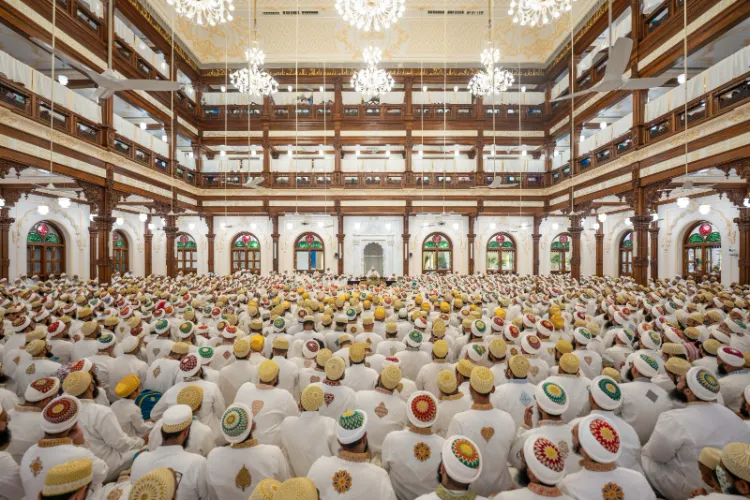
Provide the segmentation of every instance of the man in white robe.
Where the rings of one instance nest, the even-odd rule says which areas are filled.
[[[141,349],[141,340],[139,337],[130,335],[122,340],[119,345],[122,351],[120,355],[114,358],[109,366],[109,380],[110,384],[108,392],[108,396],[112,402],[116,401],[115,387],[122,379],[131,374],[137,376],[141,383],[146,380],[149,367],[147,363],[141,360],[138,356]]]
[[[620,386],[623,396],[623,402],[618,412],[619,416],[636,430],[643,446],[648,441],[660,415],[672,409],[672,405],[669,395],[660,387],[650,380],[657,375],[659,366],[655,359],[642,353],[634,357],[631,364],[626,364],[623,369],[627,379]]]
[[[324,392],[324,405],[320,408],[319,412],[324,416],[336,419],[344,412],[355,407],[355,392],[350,388],[343,385],[342,381],[345,371],[345,363],[343,359],[339,357],[331,356],[325,365],[325,379],[320,382],[316,382],[309,385],[319,386]]]
[[[186,442],[185,450],[189,452],[198,454],[206,458],[215,445],[215,438],[212,429],[203,423],[197,416],[203,402],[204,393],[202,387],[197,385],[189,385],[180,390],[176,400],[176,405],[187,405],[191,410],[193,414],[193,419],[190,426],[190,439]],[[162,443],[162,435],[161,431],[165,420],[162,418],[156,422],[149,435],[148,445],[148,449],[152,451],[158,448]],[[224,443],[222,435],[220,443]]]
[[[564,422],[569,422],[577,417],[587,415],[590,409],[588,402],[589,398],[589,388],[591,381],[582,374],[580,370],[580,361],[578,357],[571,353],[567,353],[562,355],[559,361],[559,370],[558,375],[549,376],[545,381],[553,382],[563,387],[568,398],[568,407],[562,416]]]
[[[717,365],[720,384],[720,390],[724,405],[733,411],[737,412],[741,409],[743,392],[750,384],[750,372],[745,366],[745,360],[742,352],[732,347],[727,346],[723,346],[718,349],[717,354],[718,365]]]
[[[528,381],[527,376],[530,364],[527,358],[522,355],[510,356],[505,372],[504,378],[506,378],[507,382],[496,387],[494,392],[491,397],[491,402],[495,408],[506,412],[512,417],[517,428],[523,425],[526,408],[532,405],[534,401],[534,396],[535,386]]]
[[[6,450],[19,465],[26,450],[43,438],[44,433],[41,426],[42,416],[42,409],[57,396],[60,386],[59,378],[54,377],[36,379],[28,386],[24,395],[25,403],[7,412],[10,421],[8,427],[11,438]]]
[[[493,498],[497,500],[544,500],[548,498],[557,498],[561,500],[572,500],[572,498],[562,493],[557,486],[564,476],[564,462],[561,451],[552,441],[541,435],[536,435],[527,440],[524,445],[521,457],[522,468],[518,471],[517,482],[520,488],[500,493]]]
[[[233,346],[233,352],[235,356],[234,362],[222,368],[219,372],[218,387],[226,404],[231,404],[235,399],[236,393],[240,386],[246,382],[257,383],[257,367],[248,360],[251,351],[250,340],[248,337],[236,340]]]
[[[399,367],[391,365],[384,368],[379,377],[376,389],[357,392],[354,401],[354,407],[367,413],[368,417],[368,439],[369,449],[375,457],[380,454],[383,441],[390,432],[402,430],[407,423],[406,406],[398,394],[394,394],[402,378],[402,373]]]
[[[454,498],[461,499],[485,500],[485,497],[477,495],[475,491],[470,489],[470,485],[476,481],[485,466],[484,459],[477,445],[467,436],[455,435],[446,439],[442,446],[441,455],[442,462],[438,468],[437,473],[439,483],[437,489],[433,492],[419,496],[416,500],[442,500]]]
[[[439,400],[440,401],[439,408],[438,417],[433,427],[433,431],[438,435],[445,438],[450,424],[455,415],[470,409],[472,404],[471,398],[467,396],[462,392],[458,390],[456,375],[452,370],[443,370],[438,373],[437,382],[440,391]]]
[[[354,343],[349,351],[349,367],[345,369],[344,385],[357,392],[362,391],[375,390],[378,379],[378,372],[371,368],[365,365],[365,360],[366,352],[364,343]]]
[[[440,393],[437,383],[437,376],[439,372],[445,369],[453,369],[453,365],[447,362],[447,357],[450,351],[448,343],[444,340],[436,340],[432,346],[432,359],[431,363],[423,365],[419,371],[416,378],[415,383],[418,390],[425,390],[438,397]]]
[[[117,418],[123,431],[128,435],[132,437],[145,437],[150,433],[153,427],[153,422],[145,422],[141,410],[135,403],[136,398],[140,395],[141,391],[140,379],[135,374],[131,374],[124,377],[115,384],[114,393],[118,399],[111,404],[110,408]]]

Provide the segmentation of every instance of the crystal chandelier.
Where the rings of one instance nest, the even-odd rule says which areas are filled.
[[[174,5],[176,13],[181,16],[187,17],[189,20],[194,21],[199,25],[206,23],[211,26],[233,20],[232,12],[236,9],[233,4],[233,0],[167,0],[169,5]]]
[[[485,69],[479,71],[470,81],[468,87],[471,93],[476,96],[497,95],[508,90],[515,80],[513,74],[506,70],[496,66],[499,62],[500,58],[500,53],[498,48],[488,48],[482,52],[480,59]]]
[[[243,68],[230,74],[230,82],[242,93],[247,93],[253,96],[266,96],[278,91],[278,83],[274,78],[261,68],[264,62],[265,56],[262,50],[257,47],[257,42],[254,42],[254,46],[246,52],[246,59],[249,64],[249,68]]]
[[[394,83],[393,77],[386,70],[376,67],[382,58],[382,53],[380,49],[371,45],[363,51],[364,60],[368,67],[359,70],[353,76],[351,82],[352,87],[368,99],[392,90]]]
[[[366,32],[371,30],[380,31],[382,28],[387,29],[399,19],[403,14],[405,10],[405,0],[336,0],[336,8],[345,21],[351,25]]]
[[[553,19],[559,19],[563,12],[571,11],[573,0],[512,0],[510,4],[509,15],[513,16],[513,22],[525,26],[527,25],[532,27],[546,25]]]

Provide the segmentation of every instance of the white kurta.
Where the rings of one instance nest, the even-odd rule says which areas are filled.
[[[219,371],[219,377],[218,386],[226,404],[230,404],[234,402],[236,393],[240,386],[246,382],[258,383],[257,367],[246,359],[237,359],[235,362],[223,368]]]
[[[320,414],[337,420],[345,411],[355,409],[355,392],[350,388],[338,382],[331,382],[326,379],[309,385],[318,385],[324,392],[324,403],[319,410]]]
[[[437,378],[439,371],[446,370],[454,371],[454,365],[443,360],[432,360],[432,362],[422,366],[417,375],[415,382],[418,390],[424,390],[432,393],[435,397],[439,397],[440,393],[437,383]]]
[[[143,383],[143,388],[164,394],[174,384],[176,375],[179,370],[179,361],[173,359],[161,358],[151,363],[147,371],[146,379]]]
[[[586,350],[574,350],[573,353],[579,358],[581,371],[587,378],[592,379],[600,375],[602,370],[602,358],[600,354],[587,348]]]
[[[403,377],[407,378],[410,380],[415,381],[420,369],[431,362],[431,356],[426,352],[418,350],[410,350],[408,349],[396,354],[399,359]]]
[[[316,412],[303,411],[299,416],[286,417],[282,423],[281,430],[282,448],[289,460],[292,476],[297,477],[305,477],[316,458],[336,455],[340,448],[335,433],[336,423],[334,419],[323,416]],[[305,443],[301,447],[300,443]]]
[[[513,444],[509,457],[510,464],[517,469],[521,468],[521,454],[525,441],[535,436],[543,436],[557,445],[565,461],[565,473],[570,473],[580,471],[580,456],[573,452],[572,429],[571,425],[562,421],[540,420],[536,427],[526,430],[520,428],[519,433]]]
[[[404,430],[389,433],[382,446],[381,457],[382,466],[388,473],[398,500],[411,500],[418,496],[434,491],[437,487],[437,477],[436,472],[441,461],[441,452],[444,441],[442,437],[435,434],[418,433],[411,430]]]
[[[286,417],[299,415],[298,405],[288,391],[263,384],[244,383],[239,389],[234,402],[246,404],[253,411],[255,428],[255,435],[261,444],[282,445],[281,436],[281,424]]]
[[[111,473],[115,471],[139,449],[144,446],[143,438],[131,437],[124,433],[114,413],[111,408],[100,405],[89,399],[80,399],[81,405],[78,422],[93,453],[107,463]]]
[[[206,457],[214,449],[215,445],[213,433],[211,429],[197,419],[193,417],[189,438],[185,447],[186,451]],[[163,423],[163,419],[159,419],[154,425],[149,435],[148,451],[153,451],[159,447],[163,441],[161,431]]]
[[[45,479],[48,472],[52,467],[77,458],[86,458],[92,461],[94,478],[91,484],[94,489],[100,488],[108,473],[108,468],[105,462],[93,454],[87,446],[76,446],[72,444],[72,439],[42,440],[30,448],[24,455],[20,465],[20,472],[26,500],[35,500],[43,488]]]
[[[648,379],[644,378],[639,378],[634,381],[620,384],[622,395],[622,405],[616,413],[636,430],[643,445],[648,441],[660,415],[672,409],[672,403],[667,392]]]
[[[45,358],[29,358],[21,361],[15,371],[16,389],[16,394],[21,398],[23,397],[28,385],[36,380],[47,377],[56,377],[58,370],[62,366],[58,363]]]
[[[750,384],[750,372],[746,369],[741,369],[720,378],[720,392],[724,402],[724,405],[733,411],[738,412],[742,405],[744,389]]]
[[[629,469],[618,467],[613,470],[607,471],[595,471],[584,469],[572,474],[567,474],[559,486],[561,491],[576,500],[586,500],[602,498],[650,500],[656,500],[656,496],[648,482],[643,475]]]
[[[23,498],[23,487],[21,479],[19,466],[13,459],[10,454],[5,451],[0,451],[0,499],[7,500],[15,500]]]
[[[223,500],[246,500],[260,482],[266,478],[273,478],[282,482],[290,477],[289,465],[281,450],[277,446],[257,444],[257,440],[251,440],[237,445],[215,448],[209,455],[207,459],[208,485],[212,498]]]
[[[524,424],[524,415],[526,410],[534,401],[534,396],[535,386],[526,379],[510,379],[506,383],[496,387],[494,392],[491,396],[491,401],[494,407],[510,414],[517,428]]]
[[[143,437],[149,433],[153,427],[153,423],[146,423],[143,419],[141,409],[136,405],[134,400],[130,399],[120,399],[111,404],[110,408],[115,415],[123,431],[128,435],[132,437]]]
[[[547,378],[549,374],[549,365],[543,359],[536,357],[527,356],[530,363],[529,371],[527,377],[530,383],[536,385]]]
[[[143,385],[146,379],[149,366],[143,361],[136,356],[131,354],[124,354],[113,359],[109,366],[109,384],[108,396],[112,402],[117,400],[114,390],[119,381],[131,374],[138,376],[141,384]]]
[[[356,392],[361,391],[373,390],[376,386],[377,380],[379,376],[378,372],[371,368],[367,367],[363,364],[353,364],[345,370],[345,376],[342,382],[345,386],[349,387]]]
[[[386,435],[391,432],[402,430],[407,422],[406,405],[397,394],[378,388],[380,389],[358,392],[355,397],[355,408],[366,412],[368,416],[367,432],[369,449],[374,454],[379,453]]]
[[[308,476],[318,488],[320,500],[332,500],[341,498],[350,499],[364,499],[397,500],[387,473],[384,469],[361,460],[368,455],[360,454],[351,454],[342,451],[338,457],[321,457],[314,463],[309,472]],[[346,459],[341,457],[352,458]]]
[[[626,422],[610,411],[598,410],[592,410],[591,414],[601,415],[609,421],[615,428],[618,432],[621,444],[620,450],[620,454],[616,462],[618,466],[633,470],[644,475],[644,472],[641,463],[641,446],[639,437],[635,430]],[[571,428],[575,426],[581,419],[579,418],[570,422]]]
[[[743,421],[730,410],[718,404],[697,402],[689,404],[684,408],[672,410],[664,413],[659,417],[650,440],[644,446],[642,452],[642,462],[643,468],[652,484],[669,500],[681,500],[687,498],[694,489],[701,487],[701,477],[698,465],[698,458],[703,447],[713,447],[721,449],[727,444],[733,442],[750,442],[750,431]]]
[[[151,415],[151,420],[157,420],[161,418],[168,407],[175,404],[180,391],[184,388],[193,385],[197,385],[203,389],[203,397],[201,406],[195,415],[199,419],[212,430],[216,444],[220,445],[225,443],[221,430],[221,420],[226,409],[226,405],[217,385],[214,383],[199,379],[197,380],[187,380],[178,383],[164,393],[162,397],[157,403],[152,410]]]
[[[472,405],[471,399],[460,392],[452,396],[444,396],[440,399],[438,411],[438,417],[432,428],[435,433],[444,438],[445,438],[452,420],[455,415],[470,409]]]
[[[471,489],[481,495],[486,496],[512,488],[512,482],[507,465],[508,459],[516,432],[516,426],[511,416],[506,412],[496,409],[479,409],[479,405],[473,405],[471,409],[454,416],[448,429],[447,436],[462,435],[471,439],[478,447],[484,463],[480,475],[471,485]]]
[[[38,443],[43,438],[44,433],[41,429],[40,424],[42,419],[41,414],[41,409],[34,407],[20,406],[8,412],[10,419],[8,425],[12,438],[6,450],[13,458],[16,462],[20,464],[22,458],[26,451],[32,446]]]
[[[207,481],[207,466],[205,458],[197,454],[188,452],[178,445],[161,446],[153,451],[142,453],[134,460],[131,472],[131,484],[135,483],[140,477],[155,469],[165,467],[181,473],[182,475],[177,491],[176,500],[206,500],[211,498]]]
[[[547,381],[553,382],[563,387],[564,391],[568,398],[568,408],[562,415],[563,420],[568,422],[580,416],[588,414],[590,410],[589,395],[589,388],[591,381],[583,375],[571,375],[563,373],[555,376],[548,377]]]
[[[279,374],[278,376],[279,382],[277,387],[285,390],[289,392],[295,400],[299,400],[299,392],[297,394],[299,378],[299,369],[295,363],[281,356],[275,356],[271,359],[279,365]]]

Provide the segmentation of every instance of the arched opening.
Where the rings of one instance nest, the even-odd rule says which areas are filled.
[[[502,231],[491,236],[487,244],[486,267],[487,273],[516,273],[516,245],[515,241],[511,235]]]
[[[193,237],[186,233],[178,233],[176,236],[176,268],[178,272],[181,271],[185,274],[192,273],[197,273],[197,246]]]
[[[699,280],[708,277],[721,278],[722,261],[721,254],[721,235],[709,222],[701,221],[694,224],[685,234],[683,245],[683,276]]]
[[[620,277],[632,277],[633,249],[633,235],[632,231],[628,231],[620,237],[619,246],[619,261],[618,268]]]
[[[452,242],[444,233],[432,233],[426,237],[423,243],[422,256],[422,273],[452,273],[453,269],[452,264]]]
[[[243,232],[235,236],[232,243],[231,252],[231,270],[233,273],[239,271],[247,271],[256,274],[260,274],[261,270],[261,258],[260,243],[256,236],[251,233]]]
[[[114,271],[123,275],[129,271],[129,244],[126,236],[121,230],[116,230],[112,232],[113,250],[113,261]]]
[[[569,273],[571,269],[571,259],[572,255],[570,245],[570,235],[567,233],[562,233],[556,236],[552,242],[550,250],[550,270],[552,274],[562,274]]]
[[[41,280],[45,280],[52,274],[58,275],[65,272],[65,260],[66,250],[64,237],[62,232],[55,224],[48,221],[40,221],[32,227],[27,236],[27,272],[28,276],[38,275]]]
[[[300,272],[312,272],[316,271],[323,272],[325,269],[325,253],[324,242],[317,233],[307,232],[300,235],[295,243],[295,271]]]
[[[380,276],[384,276],[384,251],[382,246],[378,243],[374,242],[369,242],[364,249],[364,274],[368,275],[373,268]]]

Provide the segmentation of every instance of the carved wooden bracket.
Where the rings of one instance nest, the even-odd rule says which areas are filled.
[[[720,198],[724,195],[738,208],[746,208],[744,205],[744,199],[747,198],[747,189],[739,188],[723,188],[718,185],[715,188],[718,193]]]

